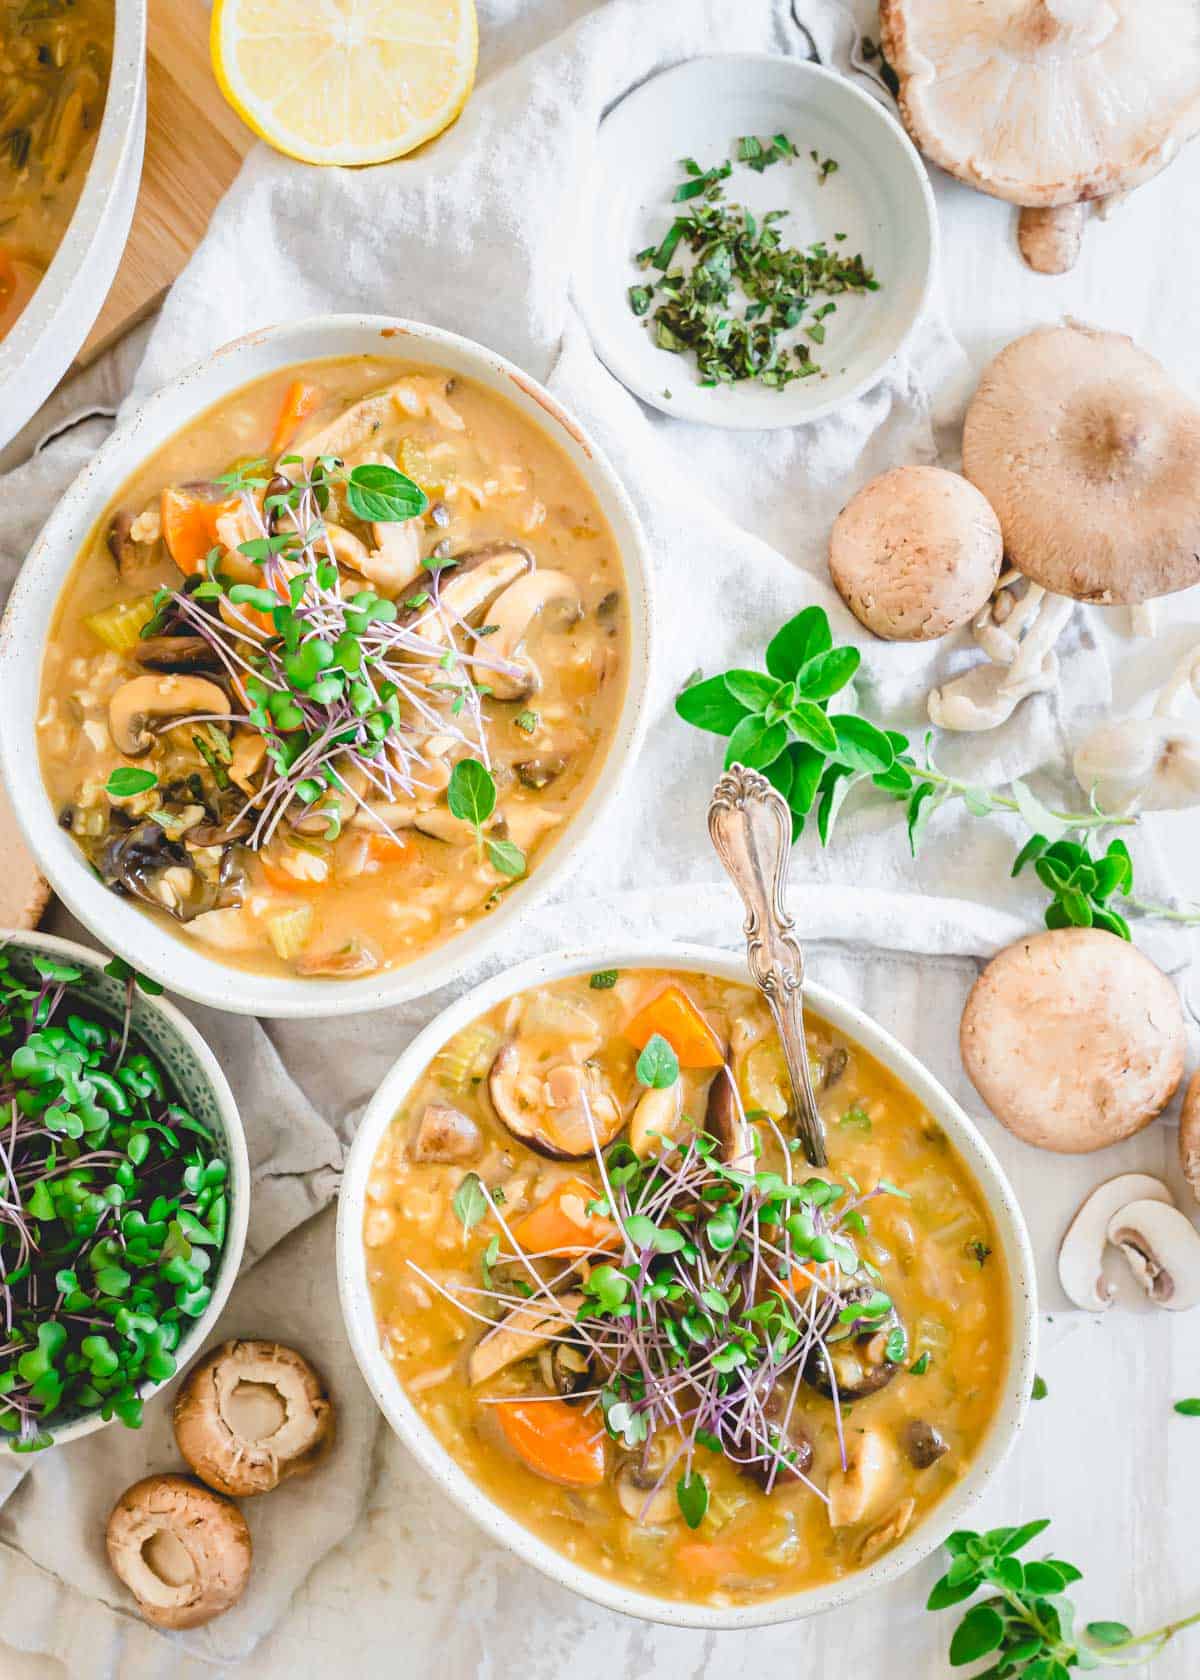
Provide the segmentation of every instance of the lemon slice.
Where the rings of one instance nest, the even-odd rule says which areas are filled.
[[[211,44],[215,74],[223,94],[245,123],[275,148],[305,162],[330,165],[367,165],[404,155],[443,130],[459,115],[473,86],[477,55],[477,26],[474,0],[215,0]]]

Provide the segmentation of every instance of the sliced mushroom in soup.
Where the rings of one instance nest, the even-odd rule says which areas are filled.
[[[832,1074],[817,1083],[832,1154],[828,1172],[812,1173],[795,1144],[778,1040],[764,998],[750,987],[706,974],[632,970],[565,979],[506,1000],[450,1040],[412,1086],[374,1161],[363,1238],[380,1335],[399,1377],[437,1439],[492,1500],[579,1564],[656,1596],[695,1602],[749,1603],[849,1576],[899,1542],[967,1472],[990,1428],[1009,1360],[1006,1263],[984,1201],[967,1168],[913,1094],[851,1041],[809,1016],[809,1057]],[[470,1155],[428,1147],[432,1130],[471,1137]],[[641,1062],[640,1051],[656,1032],[676,1054]]]

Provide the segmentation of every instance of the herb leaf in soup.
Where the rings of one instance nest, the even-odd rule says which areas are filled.
[[[796,1176],[781,1049],[764,998],[746,986],[705,975],[628,969],[577,975],[503,1002],[456,1039],[414,1086],[375,1164],[364,1236],[388,1353],[434,1431],[489,1496],[586,1566],[668,1599],[747,1603],[853,1573],[896,1542],[959,1481],[989,1429],[1008,1360],[1007,1291],[999,1252],[982,1268],[967,1250],[969,1237],[997,1246],[985,1203],[946,1138],[933,1135],[918,1101],[860,1051],[809,1016],[809,1059],[838,1073],[823,1097],[832,1118],[855,1105],[877,1116],[872,1130],[832,1128],[830,1175]],[[692,1023],[687,1055],[648,1022]]]
[[[591,489],[551,438],[504,400],[467,379],[374,357],[283,370],[236,395],[163,446],[121,494],[85,547],[59,603],[43,676],[42,768],[59,816],[105,884],[226,963],[300,977],[356,979],[402,965],[480,918],[533,869],[584,804],[623,709],[628,640],[619,554]],[[60,694],[68,664],[72,673],[70,708]]]

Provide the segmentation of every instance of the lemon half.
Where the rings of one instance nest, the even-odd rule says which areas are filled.
[[[477,25],[474,0],[215,0],[210,48],[220,90],[245,123],[273,147],[305,162],[329,165],[368,165],[399,157],[438,134],[459,115],[473,86],[477,55]]]

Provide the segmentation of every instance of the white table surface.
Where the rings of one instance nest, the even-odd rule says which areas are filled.
[[[1088,1315],[1055,1311],[1044,1315],[1039,1367],[1050,1388],[980,1511],[980,1526],[1052,1514],[1055,1545],[1087,1573],[1075,1594],[1084,1618],[1119,1618],[1142,1630],[1200,1607],[1193,1510],[1200,1479],[1200,1421],[1174,1417],[1171,1401],[1200,1391],[1200,1316],[1128,1311],[1099,1324]],[[950,320],[976,371],[999,346],[1035,323],[1071,315],[1129,333],[1163,360],[1183,385],[1200,394],[1200,335],[1194,301],[1200,270],[1200,143],[1106,223],[1093,222],[1077,270],[1060,278],[1035,277],[1018,260],[1011,210],[940,177],[936,183],[943,225],[943,281]],[[260,1680],[352,1673],[360,1680],[438,1675],[440,1680],[508,1680],[488,1652],[487,1621],[495,1615],[530,1615],[545,1619],[546,1657],[533,1680],[570,1673],[572,1657],[554,1637],[556,1593],[518,1566],[464,1587],[460,1615],[479,1623],[477,1640],[452,1644],[473,1654],[440,1663],[438,1630],[419,1614],[423,1571],[439,1567],[439,1536],[422,1546],[432,1501],[415,1511],[383,1464],[368,1518],[354,1536],[315,1570],[278,1631],[232,1673]],[[618,1680],[669,1680],[686,1675],[738,1680],[756,1670],[751,1640],[743,1658],[728,1636],[666,1635],[612,1618],[597,1618],[594,1637],[608,1640]],[[950,1673],[944,1650],[953,1618],[924,1616],[918,1607],[938,1571],[931,1561],[910,1576],[913,1611],[895,1631],[888,1680],[944,1680]],[[1200,814],[1157,818],[1182,891],[1200,896]],[[1200,1672],[1200,1627],[1143,1670],[1165,1680],[1193,1680]],[[828,1617],[824,1652],[863,1647],[863,1625],[874,1615],[870,1600]],[[2,1680],[58,1680],[60,1665],[0,1648]],[[1164,1171],[1174,1147],[1174,1134],[1161,1126],[1144,1135],[1138,1160]],[[1159,675],[1149,648],[1133,666],[1122,701]],[[1200,589],[1171,602],[1171,623],[1200,622]],[[1127,1166],[1096,1160],[1096,1179]],[[816,1672],[800,1660],[793,1673]],[[448,1530],[463,1520],[447,1513]]]

